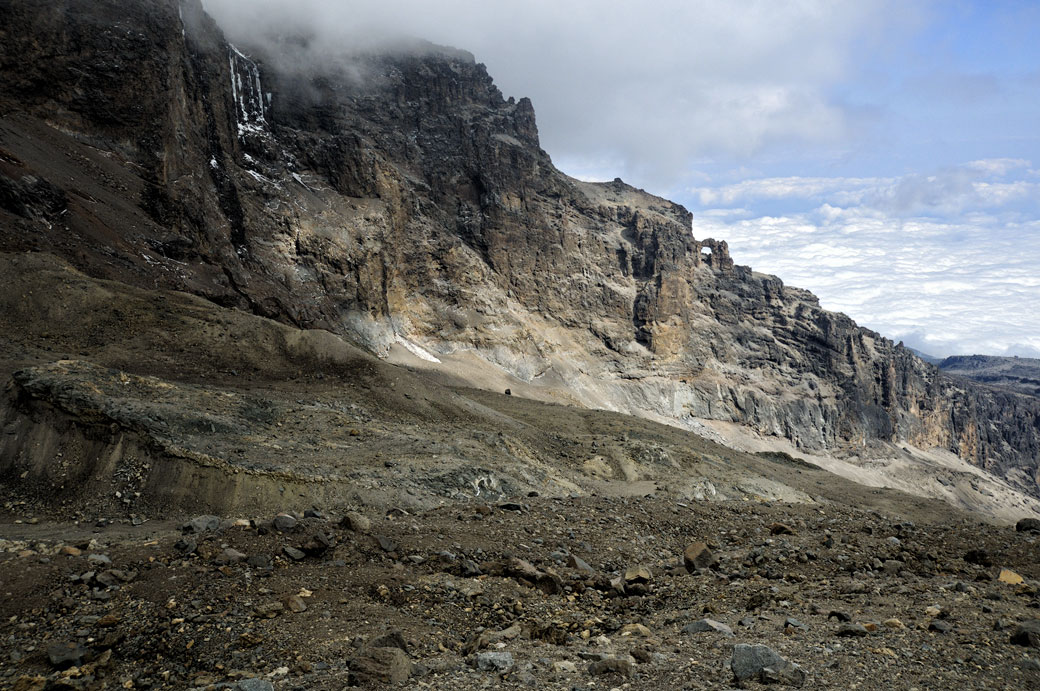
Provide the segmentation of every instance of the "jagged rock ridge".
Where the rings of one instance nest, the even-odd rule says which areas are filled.
[[[422,43],[404,51],[348,55],[305,68],[306,40],[259,46],[231,46],[196,1],[43,3],[13,0],[0,8],[0,249],[53,251],[93,275],[143,286],[180,289],[298,326],[327,328],[384,355],[399,344],[459,377],[483,367],[503,372],[538,395],[693,425],[701,420],[735,422],[807,449],[854,450],[894,441],[947,449],[1037,495],[1040,413],[1038,401],[948,378],[899,345],[821,308],[813,295],[731,262],[725,243],[693,238],[689,211],[620,182],[583,184],[560,173],[540,146],[531,102],[504,98],[470,54]]]

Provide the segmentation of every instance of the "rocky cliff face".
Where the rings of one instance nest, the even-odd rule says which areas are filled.
[[[531,102],[504,98],[481,65],[464,52],[419,43],[390,52],[315,56],[304,39],[256,45],[231,46],[195,0],[48,2],[8,0],[0,12],[0,249],[54,251],[90,274],[146,287],[177,288],[285,322],[345,334],[382,356],[407,349],[420,364],[473,383],[507,381],[527,395],[619,410],[694,427],[703,420],[733,422],[809,449],[851,452],[894,441],[947,449],[1038,496],[1039,402],[948,378],[904,348],[819,307],[814,295],[732,263],[724,242],[694,239],[687,210],[622,183],[581,183],[558,172],[540,146]]]

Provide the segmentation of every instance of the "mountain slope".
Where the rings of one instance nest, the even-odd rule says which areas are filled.
[[[1040,397],[1040,360],[1032,358],[988,356],[980,355],[951,356],[938,363],[939,368],[944,372],[998,388],[1036,397]]]
[[[539,146],[532,103],[503,98],[484,69],[467,53],[420,43],[389,53],[344,54],[315,61],[305,39],[234,47],[195,1],[44,3],[13,0],[0,7],[0,250],[49,250],[90,274],[139,286],[179,289],[299,327],[318,327],[348,336],[378,355],[399,358],[469,383],[507,387],[526,396],[627,412],[700,430],[721,423],[739,423],[757,434],[789,440],[799,449],[869,457],[902,442],[950,451],[1037,497],[1040,450],[1040,402],[946,377],[903,347],[820,308],[815,296],[731,262],[725,243],[693,238],[689,211],[620,182],[585,184],[562,175]]]

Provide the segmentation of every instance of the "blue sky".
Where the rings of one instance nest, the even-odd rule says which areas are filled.
[[[410,35],[469,50],[486,65],[505,95],[532,97],[543,146],[562,170],[585,180],[623,180],[685,204],[694,214],[694,235],[726,239],[736,260],[818,294],[824,307],[844,311],[863,325],[937,356],[962,353],[1040,355],[1040,11],[1040,2],[972,2],[953,0],[800,0],[791,3],[772,0],[533,0],[489,3],[472,0],[203,0],[232,38],[257,30],[257,23],[309,25],[339,50],[359,37]]]

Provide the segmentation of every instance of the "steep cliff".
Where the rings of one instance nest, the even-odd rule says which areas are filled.
[[[468,53],[417,42],[391,51],[316,55],[305,39],[231,46],[195,0],[60,2],[9,0],[0,14],[0,250],[50,250],[92,275],[142,286],[180,289],[298,326],[318,327],[349,336],[377,354],[403,358],[472,383],[507,382],[524,395],[624,411],[703,430],[703,421],[733,422],[806,449],[848,454],[895,442],[946,449],[1039,497],[1040,402],[949,378],[905,349],[820,306],[813,295],[733,263],[723,242],[693,238],[689,211],[620,182],[584,184],[559,173],[539,144],[532,104],[503,97],[484,69]]]

